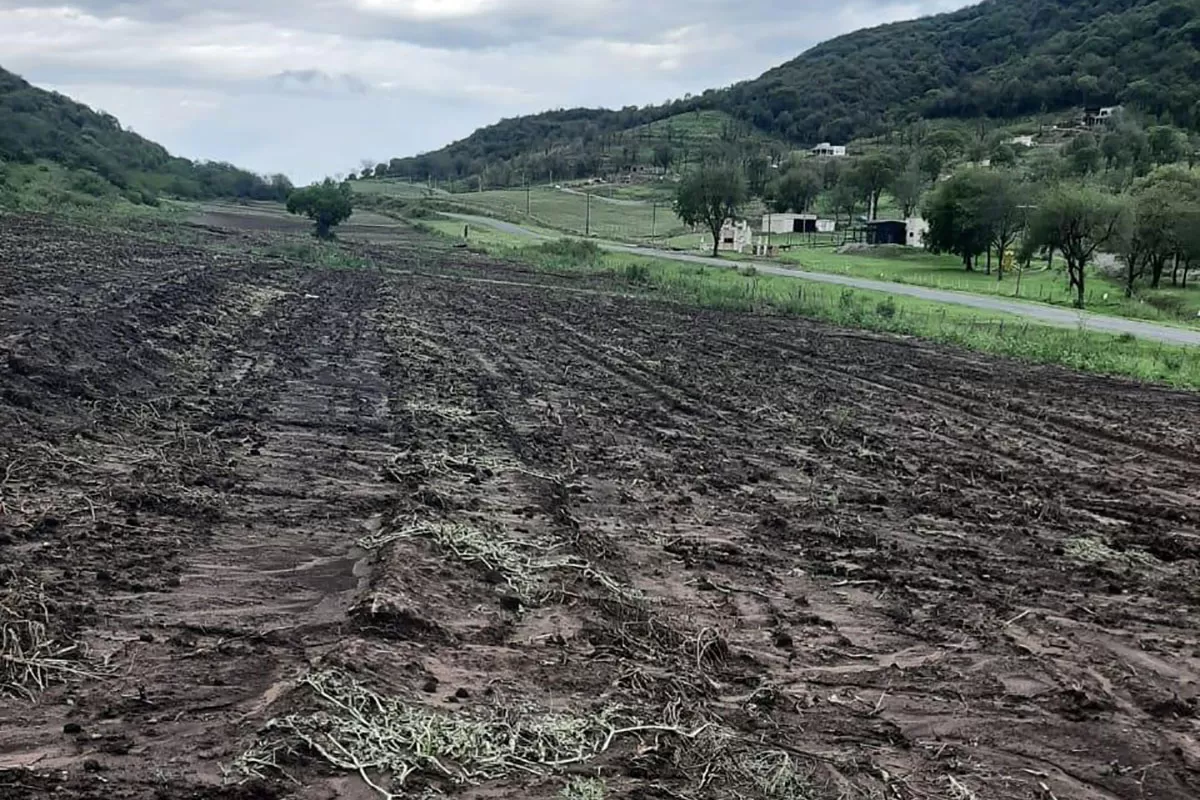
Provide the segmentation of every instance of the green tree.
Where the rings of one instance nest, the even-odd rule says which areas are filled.
[[[1102,159],[1101,151],[1094,137],[1087,132],[1076,137],[1063,148],[1063,155],[1067,159],[1071,172],[1078,176],[1086,176],[1098,170]]]
[[[704,225],[713,235],[713,256],[718,257],[721,230],[726,222],[734,220],[747,199],[747,188],[745,179],[740,170],[733,165],[709,162],[689,174],[680,182],[673,205],[676,214],[686,225]]]
[[[1076,307],[1084,308],[1086,271],[1099,248],[1116,243],[1126,223],[1127,199],[1082,186],[1060,185],[1046,193],[1032,214],[1026,239],[1026,248],[1049,248],[1060,251],[1066,261],[1071,288],[1076,291]]]
[[[1016,152],[1012,145],[1005,143],[1001,143],[993,148],[990,158],[992,166],[1008,168],[1014,166],[1017,160]]]
[[[1146,135],[1151,159],[1155,165],[1167,165],[1180,161],[1185,157],[1187,149],[1187,140],[1181,132],[1171,126],[1156,126],[1148,130]]]
[[[781,213],[785,212],[806,213],[823,190],[823,180],[819,169],[808,160],[791,165],[786,172],[769,186],[768,199],[772,210]]]
[[[1025,225],[1026,213],[1025,204],[1027,189],[1018,184],[1010,173],[990,172],[979,176],[981,194],[977,201],[980,220],[986,231],[988,247],[996,252],[998,261],[997,270],[997,280],[1002,280],[1004,275],[1004,257],[1009,253]]]
[[[949,160],[949,156],[945,150],[939,147],[932,147],[926,146],[921,150],[919,158],[919,167],[923,176],[927,182],[935,182],[939,179],[946,164]]]
[[[1168,166],[1157,169],[1134,187],[1135,204],[1140,232],[1147,243],[1145,250],[1146,267],[1150,272],[1152,288],[1158,288],[1168,261],[1180,262],[1185,259],[1185,251],[1193,240],[1193,233],[1189,227],[1197,222],[1196,209],[1200,207],[1200,175],[1180,167]]]
[[[892,182],[891,191],[901,209],[902,215],[906,218],[911,217],[920,204],[921,198],[925,188],[925,180],[921,169],[920,156],[915,154],[910,158],[906,168],[898,173]]]
[[[761,197],[765,194],[771,173],[771,163],[768,157],[760,153],[755,153],[744,158],[744,173],[746,177],[748,189],[751,194]]]
[[[666,143],[662,143],[655,148],[654,155],[654,164],[665,172],[667,172],[674,162],[674,151],[670,144]]]
[[[869,214],[873,219],[877,214],[879,200],[884,190],[893,185],[898,171],[897,160],[893,154],[880,152],[862,157],[852,168],[851,173],[854,182],[858,187],[862,196],[867,200]]]
[[[988,189],[986,173],[977,169],[969,169],[957,173],[939,185],[926,201],[922,214],[930,226],[926,236],[926,247],[936,253],[945,252],[960,256],[967,271],[973,271],[976,258],[987,250],[991,237],[989,228],[983,214],[983,199]]]
[[[353,212],[353,198],[349,185],[327,178],[322,182],[292,192],[287,201],[288,213],[306,216],[314,222],[317,238],[332,238],[332,229],[349,218]]]
[[[862,199],[860,189],[854,176],[850,170],[845,170],[841,174],[836,185],[832,189],[829,199],[835,213],[835,228],[840,220],[840,215],[845,211],[849,227],[853,227],[854,216]]]

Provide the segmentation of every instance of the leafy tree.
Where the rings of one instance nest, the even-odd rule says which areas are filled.
[[[884,190],[893,185],[898,171],[897,159],[892,154],[880,152],[862,157],[851,169],[852,180],[868,203],[868,212],[873,219],[876,215],[880,198]]]
[[[1082,186],[1060,185],[1046,193],[1032,214],[1025,244],[1026,248],[1051,248],[1061,252],[1066,262],[1071,287],[1077,292],[1075,306],[1084,308],[1086,270],[1099,249],[1109,244],[1117,244],[1118,238],[1126,223],[1127,201],[1124,197],[1115,196]]]
[[[687,225],[704,225],[713,235],[713,256],[718,257],[721,231],[727,221],[734,220],[747,198],[746,181],[740,170],[729,164],[707,163],[685,177],[679,184],[673,206],[675,213]]]
[[[1063,154],[1069,163],[1071,172],[1078,176],[1086,176],[1098,170],[1102,157],[1101,152],[1094,136],[1087,132],[1076,137],[1063,148]]]
[[[1106,169],[1126,169],[1138,175],[1144,174],[1149,168],[1151,159],[1148,138],[1144,130],[1135,122],[1127,118],[1122,118],[1101,138],[1100,145]]]
[[[931,147],[927,146],[921,152],[919,158],[919,168],[924,178],[929,182],[935,182],[939,179],[944,168],[949,159],[947,151],[939,147]]]
[[[668,171],[674,162],[675,152],[669,143],[662,143],[655,148],[654,155],[654,164],[665,172]]]
[[[1177,167],[1162,167],[1135,185],[1135,205],[1139,225],[1137,230],[1146,241],[1145,251],[1146,267],[1150,270],[1152,288],[1158,288],[1168,261],[1182,262],[1195,234],[1190,227],[1198,222],[1196,211],[1200,206],[1200,175]]]
[[[891,191],[901,209],[902,215],[906,218],[911,217],[919,205],[925,186],[925,177],[922,172],[920,164],[920,156],[915,154],[910,159],[905,169],[897,174],[891,185]]]
[[[992,166],[997,167],[1003,167],[1007,168],[1015,165],[1017,160],[1016,152],[1012,145],[1006,143],[1002,143],[993,148],[990,158]]]
[[[768,198],[771,208],[775,211],[781,213],[785,212],[806,213],[823,190],[823,182],[820,170],[809,161],[792,164],[786,172],[771,184]]]
[[[353,198],[349,185],[327,178],[321,183],[312,185],[306,188],[293,191],[287,201],[288,213],[306,216],[314,222],[316,237],[321,238],[332,238],[333,228],[350,217],[353,212]]]
[[[771,175],[771,163],[769,158],[761,153],[755,153],[744,159],[744,170],[750,194],[761,197],[765,194]]]
[[[835,213],[835,225],[840,219],[841,212],[846,212],[848,224],[853,224],[854,216],[862,199],[862,195],[856,179],[852,172],[848,170],[842,172],[837,183],[833,188],[830,195],[830,201]]]
[[[1005,255],[1010,252],[1017,238],[1024,228],[1027,214],[1024,208],[1026,189],[1018,184],[1011,174],[999,172],[991,172],[978,177],[982,194],[977,200],[980,220],[986,231],[988,247],[996,252],[998,260],[997,280],[1003,280]]]
[[[966,138],[957,130],[946,128],[929,133],[922,141],[922,147],[926,150],[940,149],[947,157],[955,157],[965,153],[968,145]]]
[[[1187,140],[1181,132],[1170,126],[1157,126],[1147,130],[1147,140],[1151,159],[1155,165],[1162,165],[1171,164],[1181,160],[1186,156]]]
[[[988,189],[986,174],[976,168],[957,173],[939,185],[926,201],[922,214],[930,226],[926,236],[926,247],[936,253],[945,252],[960,256],[967,271],[973,271],[976,258],[987,250],[992,235],[983,213],[982,201]]]

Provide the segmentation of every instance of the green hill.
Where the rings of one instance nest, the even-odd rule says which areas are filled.
[[[438,151],[413,158],[392,160],[388,175],[445,181],[466,180],[487,173],[489,185],[510,185],[527,173],[586,176],[624,157],[635,131],[667,126],[697,112],[718,113],[743,126],[742,149],[781,149],[876,135],[918,118],[1005,118],[1090,105],[1124,104],[1146,115],[1187,128],[1200,128],[1200,0],[990,0],[959,11],[859,31],[822,43],[756,79],[661,106],[608,110],[574,109],[505,120]]]
[[[282,175],[267,179],[228,164],[192,161],[173,156],[161,146],[123,128],[113,116],[95,111],[60,94],[39,89],[11,72],[0,70],[0,187],[12,190],[38,172],[31,165],[40,164],[53,179],[49,182],[81,195],[98,196],[118,193],[135,202],[154,202],[159,193],[188,198],[237,197],[260,199],[284,199],[290,186]],[[0,202],[7,195],[0,191]]]

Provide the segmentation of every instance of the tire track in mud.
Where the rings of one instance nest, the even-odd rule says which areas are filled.
[[[975,424],[1057,451],[989,398],[1023,373],[1013,362],[993,361],[995,377],[941,349],[903,358],[911,375],[884,370],[893,342],[827,335],[816,325],[566,291],[375,272],[239,267],[156,289],[153,262],[145,281],[130,273],[129,301],[47,334],[74,340],[82,358],[124,352],[95,326],[134,324],[161,352],[142,366],[99,373],[113,387],[154,379],[125,404],[101,394],[88,436],[53,439],[69,459],[39,472],[42,492],[100,473],[138,510],[98,503],[98,522],[124,525],[125,543],[84,526],[87,510],[65,520],[76,551],[56,551],[37,567],[89,573],[74,589],[100,609],[90,636],[119,672],[49,693],[44,704],[20,710],[0,701],[0,763],[16,754],[42,757],[44,786],[66,798],[95,796],[99,782],[80,763],[94,757],[123,796],[278,797],[298,792],[289,781],[221,788],[221,769],[261,738],[268,718],[311,706],[297,679],[337,666],[386,695],[452,716],[501,706],[586,712],[608,703],[630,705],[653,720],[692,709],[762,755],[792,754],[813,798],[950,797],[949,775],[984,797],[1029,800],[1043,780],[1061,800],[1108,796],[1192,797],[1199,758],[1188,679],[1200,673],[1187,617],[1195,602],[1150,579],[1144,564],[1086,566],[1042,548],[1045,539],[1089,536],[1096,521],[1019,505],[976,464],[989,454],[966,431]],[[656,736],[622,744],[587,768],[606,779],[611,795],[768,796],[755,782],[706,784],[733,762],[706,769],[687,744]],[[642,600],[621,605],[576,566],[549,568],[524,598],[499,569],[424,532],[402,536],[413,524],[463,526],[526,557],[586,560]],[[1042,494],[1059,481],[1066,496],[1113,498],[1116,488],[1091,481],[1086,462],[1055,472],[1051,462],[1013,459],[1014,478]],[[306,797],[360,795],[358,782],[299,752],[285,766]],[[1079,400],[1079,419],[1122,420],[1139,400],[1166,409],[1174,396],[1150,392],[1127,400],[1105,387]],[[1131,450],[1088,439],[1118,478],[1174,470],[1169,459],[1146,450],[1141,465],[1124,464]],[[464,796],[554,798],[562,777],[494,782]],[[0,405],[0,419],[45,419],[34,434],[73,430],[61,417],[83,404],[67,395],[47,403],[58,417]],[[931,386],[943,377],[950,387],[979,386],[966,421],[956,395]],[[123,584],[97,591],[90,571],[116,562]],[[1020,402],[1055,397],[1056,386],[1029,377]],[[938,467],[919,487],[893,455]],[[1196,494],[1184,487],[1155,501],[1186,513]],[[165,574],[142,587],[129,565],[152,571],[157,558]],[[471,256],[456,271],[507,269]],[[85,736],[63,738],[63,722],[79,720]],[[0,371],[4,388],[25,379]],[[791,353],[771,340],[790,336]]]

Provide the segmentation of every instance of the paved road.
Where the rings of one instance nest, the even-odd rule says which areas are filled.
[[[1130,334],[1139,338],[1171,344],[1200,346],[1200,331],[1022,301],[859,278],[849,276],[805,271],[758,261],[740,261],[734,262],[686,253],[610,243],[599,243],[606,250],[730,269],[738,269],[753,265],[760,273],[880,292],[1016,315],[1047,325],[1068,328],[1080,328],[1114,334]],[[517,225],[481,216],[448,214],[464,221],[493,228],[509,234],[545,240],[552,238]]]
[[[644,201],[625,199],[607,197],[597,193],[588,193],[579,191],[569,187],[563,187],[559,190],[566,193],[584,197],[590,194],[594,200],[607,203],[618,206],[626,206],[651,207],[651,203]]]

